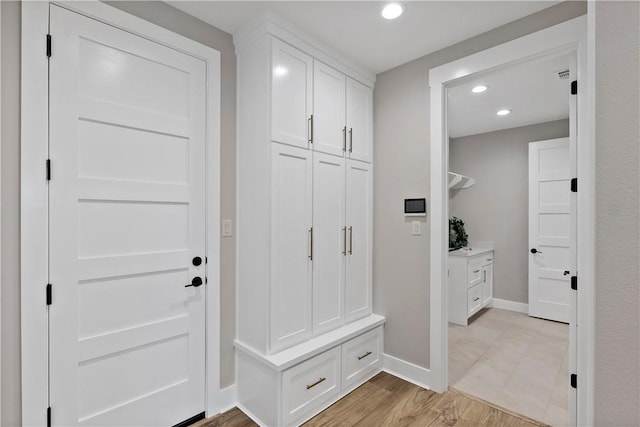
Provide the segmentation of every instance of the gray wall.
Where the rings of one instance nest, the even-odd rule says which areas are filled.
[[[640,2],[596,2],[590,13],[595,12],[596,54],[596,123],[596,288],[595,425],[640,426],[640,274],[639,263],[640,231],[639,198],[640,93]]]
[[[1,376],[2,418],[0,422],[2,426],[19,425],[21,416],[20,341],[20,274],[19,270],[20,226],[20,189],[19,185],[20,143],[20,45],[20,3],[10,2],[0,2],[2,10],[1,59],[1,104],[2,120],[0,156],[1,162],[0,192],[2,199],[2,212],[0,225],[2,238],[0,283],[2,287],[0,291],[2,295],[0,312],[2,317],[1,346]]]
[[[551,122],[452,139],[449,146],[450,170],[474,178],[476,184],[468,189],[450,191],[450,214],[463,219],[470,240],[495,241],[494,274],[494,298],[524,303],[528,303],[528,196],[529,192],[528,159],[529,142],[569,136],[569,120],[560,120]]]
[[[2,426],[16,426],[21,424],[20,345],[20,318],[19,243],[20,141],[20,40],[21,22],[20,3],[2,1],[2,31],[1,38],[2,70],[1,101],[2,120],[0,156],[1,166],[0,194],[2,198],[1,241],[2,270],[0,274],[1,292],[1,367]],[[235,86],[236,60],[231,35],[222,31],[161,2],[118,2],[110,3],[121,9],[216,49],[221,52],[222,83],[221,98],[221,217],[235,220],[235,117],[236,107]],[[221,346],[221,386],[226,386],[234,383],[234,357],[233,340],[235,336],[235,237],[221,239],[221,323],[222,327]]]
[[[423,367],[429,367],[429,224],[424,224],[422,237],[411,236],[411,223],[404,220],[402,200],[408,197],[427,197],[430,210],[429,187],[430,139],[428,70],[435,67],[585,14],[586,2],[565,2],[418,59],[378,75],[374,92],[375,167],[374,172],[374,270],[373,275],[374,311],[387,317],[384,352]]]

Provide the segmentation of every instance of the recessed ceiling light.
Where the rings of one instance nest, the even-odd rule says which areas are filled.
[[[472,88],[472,90],[473,93],[481,93],[487,90],[488,88],[487,86],[483,85],[479,85]]]
[[[403,13],[404,9],[403,5],[399,3],[390,3],[386,5],[382,10],[381,15],[386,19],[394,19],[398,17]]]
[[[501,109],[503,110],[499,110],[496,114],[499,116],[505,116],[511,113],[511,110],[507,109]]]

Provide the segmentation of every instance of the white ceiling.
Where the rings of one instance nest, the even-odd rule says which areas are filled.
[[[328,47],[349,58],[357,64],[376,73],[384,71],[541,10],[561,2],[552,1],[405,1],[406,12],[396,20],[389,21],[381,17],[380,12],[385,2],[375,1],[238,1],[168,1],[171,5],[221,29],[232,34],[246,23],[268,10],[276,13]]]
[[[558,57],[535,62],[528,62],[503,69],[472,79],[461,85],[448,89],[448,116],[450,137],[455,138],[568,118],[569,111],[570,84],[574,77],[564,80],[558,79],[557,72],[569,68],[569,59],[566,54]],[[478,94],[471,93],[471,89],[480,84],[488,86],[488,91]],[[506,116],[497,116],[496,112],[501,109],[509,109],[513,112]]]

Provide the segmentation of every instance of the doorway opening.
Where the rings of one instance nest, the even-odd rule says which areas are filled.
[[[582,16],[429,70],[431,134],[430,185],[431,205],[430,228],[430,383],[435,391],[443,392],[449,387],[448,368],[448,342],[449,294],[447,285],[449,229],[448,176],[449,149],[448,120],[448,90],[488,73],[527,62],[563,55],[574,55],[576,73],[579,89],[572,108],[577,118],[571,157],[576,159],[571,169],[571,179],[580,182],[580,191],[570,196],[577,213],[574,233],[580,237],[570,258],[574,261],[568,274],[579,275],[580,286],[574,290],[570,299],[574,315],[570,320],[569,335],[570,340],[568,361],[572,385],[576,384],[575,378],[580,377],[579,387],[574,387],[569,399],[569,425],[593,423],[593,353],[594,331],[593,317],[594,253],[594,218],[593,163],[594,159],[592,119],[592,82],[588,75],[587,40],[587,18]],[[579,321],[580,329],[575,328]]]
[[[529,418],[555,426],[568,424],[570,386],[569,363],[569,324],[572,295],[570,273],[575,262],[575,208],[571,194],[571,171],[576,161],[570,140],[575,137],[571,85],[577,76],[572,55],[562,54],[529,61],[478,75],[448,89],[448,193],[450,231],[448,265],[448,374],[450,387]]]

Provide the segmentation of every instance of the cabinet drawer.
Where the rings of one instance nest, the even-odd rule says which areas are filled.
[[[343,389],[347,389],[356,384],[367,375],[380,367],[382,363],[382,346],[383,338],[382,327],[379,327],[342,344],[342,385]]]
[[[287,370],[283,374],[283,411],[282,424],[291,426],[297,420],[313,412],[332,399],[338,396],[340,389],[340,364],[341,350],[338,346]]]
[[[481,308],[482,304],[482,285],[478,284],[468,289],[468,306],[467,304],[468,311],[468,315],[470,316],[477,312]]]
[[[489,265],[491,265],[493,262],[493,252],[490,253],[482,256],[482,265],[483,267]]]
[[[481,270],[482,264],[484,260],[484,257],[479,257],[477,258],[473,258],[468,261],[468,272],[467,276],[468,280],[468,287],[470,288],[474,286],[482,281],[482,275]]]

